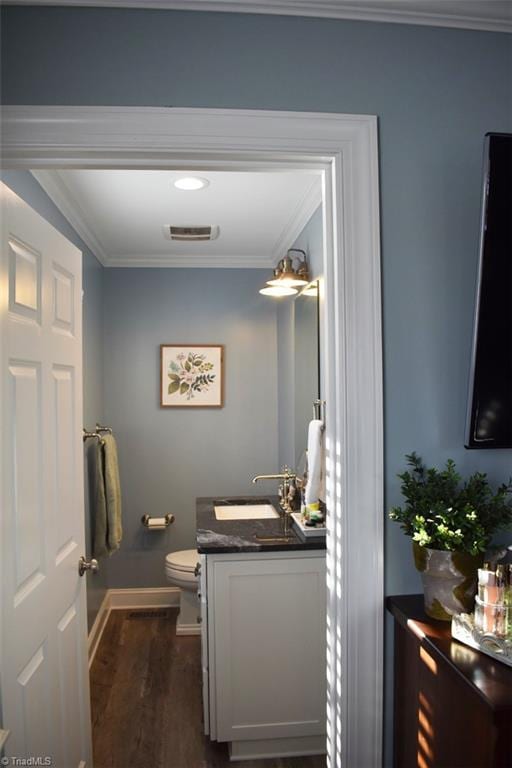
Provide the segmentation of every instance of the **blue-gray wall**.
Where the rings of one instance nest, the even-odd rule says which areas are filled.
[[[486,131],[512,131],[512,43],[509,35],[475,31],[307,18],[129,10],[3,7],[3,103],[184,106],[297,110],[376,114],[379,118],[384,332],[386,502],[388,507],[400,499],[397,471],[403,467],[403,455],[414,448],[432,464],[453,456],[464,472],[483,468],[497,482],[510,474],[512,451],[467,452],[462,448],[477,255],[483,137]],[[395,525],[386,524],[386,592],[419,592],[420,584],[410,559],[410,544]],[[389,735],[391,710],[388,705],[386,731]]]
[[[102,422],[104,413],[103,398],[103,268],[29,171],[5,171],[1,172],[0,177],[10,188],[76,246],[83,252],[83,286],[83,424],[89,428],[93,427],[97,421]],[[101,562],[99,574],[87,574],[87,602],[88,626],[91,627],[106,591],[107,581],[107,563]],[[85,494],[86,552],[87,556],[91,556],[91,534],[87,467],[84,467],[86,472]],[[92,447],[85,445],[85,454]]]
[[[117,437],[123,493],[123,542],[121,550],[109,561],[109,587],[165,586],[164,556],[171,551],[195,548],[195,497],[277,492],[274,483],[257,489],[250,481],[255,474],[277,471],[277,341],[275,304],[257,292],[268,276],[268,270],[238,269],[110,269],[105,271],[105,414]],[[225,403],[223,408],[160,408],[160,344],[225,344]],[[169,512],[175,514],[175,523],[163,532],[145,530],[141,524],[141,515],[162,516]]]

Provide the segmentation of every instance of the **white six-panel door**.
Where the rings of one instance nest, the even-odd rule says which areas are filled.
[[[2,522],[1,585],[2,594],[1,693],[2,727],[11,731],[5,750],[7,756],[51,758],[53,768],[75,768],[92,765],[86,643],[85,579],[78,578],[78,559],[85,551],[84,539],[82,415],[82,321],[81,252],[19,198],[3,183],[0,187],[3,220],[2,225],[0,290],[2,404],[1,419],[2,478],[1,501]]]

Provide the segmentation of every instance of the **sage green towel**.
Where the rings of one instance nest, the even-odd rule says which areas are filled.
[[[106,504],[107,530],[107,536],[106,541],[109,554],[119,549],[122,538],[122,527],[121,492],[117,448],[115,438],[110,434],[105,434],[103,447],[104,461],[105,492]]]
[[[99,557],[110,555],[119,548],[122,537],[121,500],[120,482],[116,442],[113,436],[109,434],[104,434],[102,442],[98,441],[94,458],[96,463],[95,472],[95,519],[94,556]]]
[[[95,557],[102,557],[108,555],[107,542],[107,514],[105,490],[103,447],[99,441],[94,442],[94,451],[92,445],[88,453],[90,460],[94,462],[93,474],[94,480],[94,497],[93,501],[94,517],[94,538],[93,553]]]

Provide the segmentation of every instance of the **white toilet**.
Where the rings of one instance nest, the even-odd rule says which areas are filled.
[[[199,635],[201,630],[198,620],[199,616],[199,602],[197,596],[198,583],[199,579],[196,570],[199,559],[197,551],[192,549],[172,552],[167,555],[165,561],[165,571],[167,580],[175,586],[179,587],[181,591],[180,600],[180,610],[177,621],[176,635]]]

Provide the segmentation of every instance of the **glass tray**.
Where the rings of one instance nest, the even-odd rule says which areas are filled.
[[[467,645],[484,653],[492,658],[512,667],[512,640],[498,637],[491,633],[482,631],[476,628],[474,622],[473,614],[457,614],[452,617],[451,629],[452,637]]]

